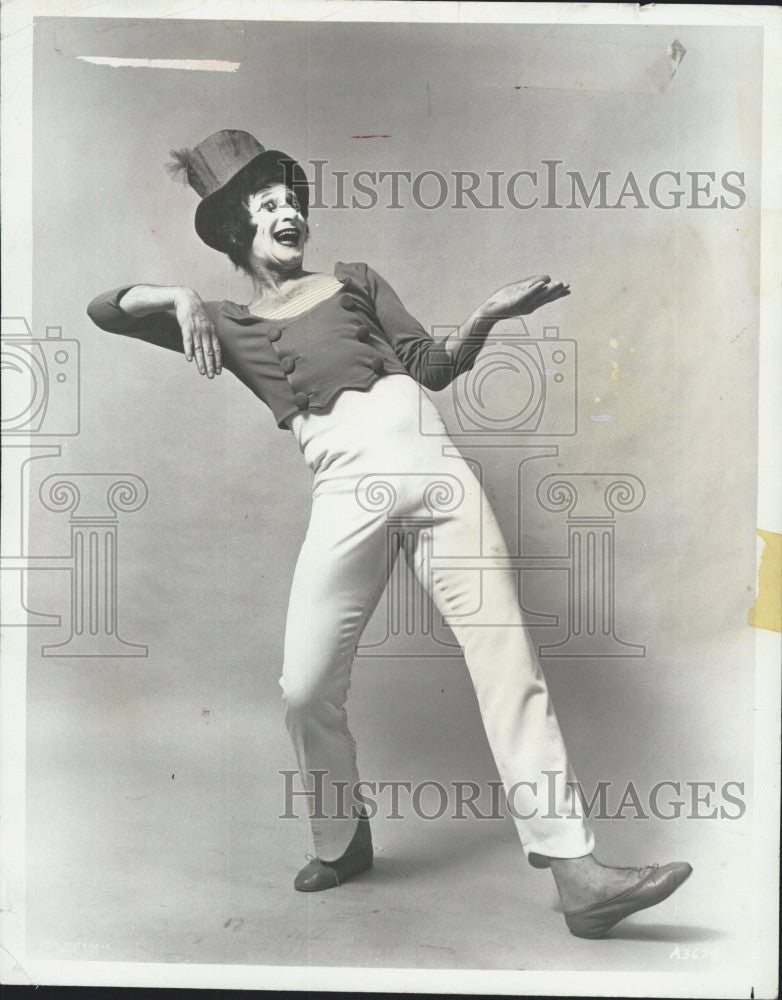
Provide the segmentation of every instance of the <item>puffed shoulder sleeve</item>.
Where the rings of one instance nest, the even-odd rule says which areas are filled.
[[[445,349],[444,344],[452,328],[447,328],[442,337],[434,338],[423,327],[406,309],[393,289],[386,280],[366,264],[360,266],[364,271],[367,292],[372,299],[378,321],[393,349],[409,373],[426,388],[436,391],[443,389],[459,375],[472,368],[481,345],[465,341],[457,350],[455,356]]]
[[[100,294],[92,300],[87,308],[88,317],[102,330],[135,338],[172,350],[184,353],[181,329],[173,313],[169,312],[152,313],[138,318],[121,309],[121,298],[133,285],[128,285]]]

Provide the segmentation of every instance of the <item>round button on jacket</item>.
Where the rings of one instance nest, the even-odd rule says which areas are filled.
[[[356,337],[359,341],[364,342],[368,341],[370,333],[369,329],[366,325],[362,325],[357,328],[355,333]]]
[[[347,310],[354,310],[356,307],[356,302],[354,298],[349,295],[342,295],[340,298],[340,303],[343,308]]]
[[[281,330],[279,329],[275,328],[268,331],[267,335],[269,340],[273,342],[278,341],[281,336]]]
[[[370,366],[375,373],[379,375],[383,373],[384,369],[384,363],[383,359],[379,357],[376,357],[371,360]]]
[[[282,371],[286,374],[291,374],[295,370],[296,366],[295,360],[291,357],[286,357],[281,360],[280,365]]]
[[[306,393],[302,392],[297,392],[294,396],[294,401],[300,410],[306,410],[309,406],[309,398]]]

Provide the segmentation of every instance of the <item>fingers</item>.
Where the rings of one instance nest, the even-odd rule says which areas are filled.
[[[213,326],[210,321],[204,322],[195,321],[191,324],[188,324],[183,331],[183,340],[185,356],[189,362],[195,359],[199,373],[211,379],[222,371],[222,362],[220,344]]]
[[[215,364],[216,374],[220,374],[222,370],[222,360],[220,344],[215,331],[212,329],[212,342]]]
[[[545,275],[527,278],[522,280],[521,284],[526,286],[523,293],[527,296],[535,295],[547,286],[550,281],[550,277]]]
[[[192,331],[189,325],[182,328],[184,353],[187,361],[192,363],[194,350],[193,335]]]
[[[564,286],[559,290],[554,292],[545,300],[546,304],[555,300],[570,295],[570,290],[568,286]]]
[[[570,294],[570,289],[568,284],[561,282],[548,283],[535,289],[532,294],[531,304],[536,308]]]
[[[195,343],[194,351],[199,372],[202,375],[206,374],[208,378],[212,379],[217,372],[218,364],[216,363],[215,350],[213,343],[213,338],[210,332],[202,332]]]

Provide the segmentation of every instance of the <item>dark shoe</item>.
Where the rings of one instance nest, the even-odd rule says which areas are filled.
[[[309,892],[325,890],[339,886],[352,877],[372,867],[373,861],[373,852],[369,820],[365,817],[361,817],[353,838],[345,852],[339,859],[327,862],[314,857],[297,875],[294,881],[294,888],[298,891]]]
[[[681,862],[661,866],[639,869],[640,880],[637,885],[616,896],[572,913],[565,913],[566,924],[574,936],[593,939],[602,937],[617,923],[637,911],[653,906],[670,896],[692,873],[692,866],[687,863]]]

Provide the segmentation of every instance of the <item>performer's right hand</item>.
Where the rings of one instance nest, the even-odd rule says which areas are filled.
[[[174,310],[182,332],[185,357],[190,362],[195,358],[199,373],[212,378],[222,370],[221,351],[214,324],[200,296],[192,288],[182,287],[177,289],[174,295]]]

